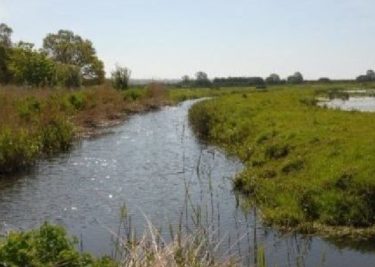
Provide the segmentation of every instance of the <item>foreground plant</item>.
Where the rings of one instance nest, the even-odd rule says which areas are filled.
[[[107,257],[96,259],[92,256],[86,253],[79,253],[76,249],[77,240],[68,237],[65,230],[58,226],[53,226],[48,224],[44,224],[38,229],[23,233],[24,232],[13,232],[8,235],[5,240],[0,241],[0,266],[13,267],[25,266],[34,267],[59,266],[84,267],[84,266],[99,267],[112,267],[119,266],[114,261]]]

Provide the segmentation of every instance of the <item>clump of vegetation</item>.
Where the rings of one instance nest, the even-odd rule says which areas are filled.
[[[35,267],[50,266],[71,266],[84,267],[88,266],[97,267],[114,267],[119,265],[109,258],[107,256],[100,259],[96,259],[88,253],[80,253],[76,250],[77,240],[68,237],[65,231],[62,227],[45,224],[38,229],[27,232],[11,232],[4,240],[0,240],[0,266],[31,266]]]
[[[375,151],[372,145],[375,139],[375,115],[370,113],[349,112],[319,108],[315,104],[315,96],[323,92],[336,92],[337,84],[322,84],[312,85],[276,87],[271,91],[260,93],[248,93],[247,99],[238,94],[221,97],[196,104],[190,111],[189,118],[193,128],[199,136],[226,149],[229,153],[238,155],[249,166],[234,180],[235,186],[259,206],[266,223],[286,228],[310,225],[319,225],[318,230],[323,231],[321,226],[329,227],[372,228],[375,224],[375,212],[373,200],[375,195],[375,181],[373,177],[375,156]],[[342,84],[343,89],[350,88],[351,84]]]

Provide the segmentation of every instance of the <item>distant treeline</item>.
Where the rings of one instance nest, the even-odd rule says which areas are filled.
[[[263,88],[267,85],[272,85],[288,83],[293,84],[297,84],[305,82],[303,76],[299,71],[290,76],[286,80],[282,80],[278,74],[272,74],[264,80],[262,77],[218,77],[210,80],[205,72],[200,71],[195,74],[195,79],[191,79],[190,77],[186,75],[182,77],[182,80],[179,85],[182,87],[243,87],[254,86],[259,88]]]
[[[215,87],[224,87],[243,86],[261,86],[265,85],[265,82],[263,78],[259,77],[230,77],[226,78],[217,78],[213,79],[212,84]]]
[[[300,72],[296,72],[285,79],[281,79],[279,75],[274,73],[265,78],[259,77],[217,77],[211,80],[210,80],[205,72],[200,71],[196,73],[195,78],[191,78],[186,75],[182,77],[182,80],[179,84],[179,86],[184,87],[211,87],[215,88],[220,87],[252,87],[263,88],[269,85],[291,84],[312,83],[329,83],[333,81],[327,77],[322,77],[317,80],[305,80],[303,76]],[[356,81],[361,82],[370,82],[375,81],[375,72],[369,69],[365,75],[361,75],[356,78]],[[333,80],[336,82],[353,82],[353,80]]]

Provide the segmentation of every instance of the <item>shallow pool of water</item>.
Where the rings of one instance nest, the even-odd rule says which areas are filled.
[[[335,99],[322,101],[318,104],[321,106],[334,109],[340,109],[348,111],[356,111],[371,112],[375,112],[375,97],[363,96],[359,97],[353,96],[348,99]]]
[[[110,134],[94,139],[84,140],[68,153],[59,155],[48,160],[42,160],[30,173],[0,180],[0,222],[3,226],[3,230],[14,229],[27,229],[38,226],[45,221],[53,222],[64,226],[81,240],[81,248],[99,255],[110,254],[113,250],[113,243],[110,230],[114,231],[118,228],[120,209],[125,202],[130,211],[132,222],[138,233],[142,233],[146,227],[146,216],[155,226],[162,227],[168,239],[168,224],[178,227],[181,223],[184,229],[193,228],[192,218],[198,206],[204,223],[211,226],[218,240],[222,241],[220,254],[240,257],[246,265],[252,265],[256,260],[256,249],[263,246],[269,266],[320,266],[374,266],[375,259],[374,244],[335,244],[316,237],[305,237],[298,235],[281,235],[269,228],[262,226],[254,211],[243,208],[241,200],[232,190],[231,178],[242,169],[242,164],[235,159],[229,158],[219,150],[199,143],[188,126],[187,113],[194,101],[187,101],[176,107],[166,107],[159,111],[146,114],[133,116],[122,126],[112,129]]]

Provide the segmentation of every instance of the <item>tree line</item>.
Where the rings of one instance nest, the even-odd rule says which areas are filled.
[[[303,75],[299,72],[296,72],[285,79],[281,79],[279,75],[275,73],[270,74],[267,78],[257,77],[217,77],[210,80],[205,72],[200,71],[195,74],[195,78],[192,78],[187,75],[183,76],[179,85],[183,87],[239,87],[254,86],[260,88],[262,88],[268,85],[293,84],[300,84],[305,82]],[[375,81],[375,71],[371,70],[367,70],[366,74],[358,76],[355,81],[362,82],[370,82]],[[327,83],[331,82],[331,79],[327,77],[320,77],[317,81],[321,83]]]
[[[292,84],[299,84],[304,82],[303,75],[299,72],[297,72],[292,75],[288,76],[286,80],[282,80],[279,75],[274,73],[269,76],[265,79],[261,77],[217,77],[211,80],[209,79],[207,73],[200,71],[195,74],[195,78],[191,78],[187,75],[183,76],[179,86],[184,87],[222,87],[245,86],[255,86],[259,88],[263,88],[267,85],[272,85],[289,83]]]

